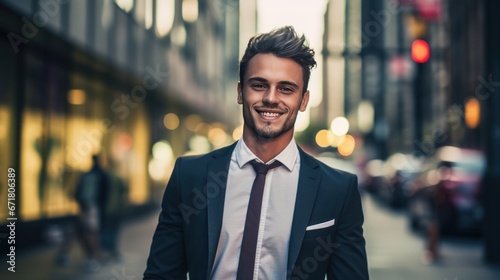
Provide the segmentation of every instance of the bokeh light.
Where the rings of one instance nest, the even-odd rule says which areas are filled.
[[[315,138],[316,142],[316,144],[320,147],[324,148],[329,146],[332,145],[332,144],[334,140],[334,136],[332,132],[328,130],[323,129],[323,130],[318,131]]]
[[[472,129],[477,128],[480,122],[481,109],[480,102],[475,98],[472,98],[468,99],[465,105],[465,120],[467,127],[471,128]]]
[[[166,128],[170,130],[176,130],[179,125],[180,121],[177,115],[173,113],[169,113],[165,115],[163,119],[163,123]]]
[[[339,136],[338,136],[334,134],[332,134],[333,136],[333,140],[331,144],[331,146],[336,148],[337,147],[342,143],[345,137],[345,135]]]
[[[208,138],[211,143],[216,147],[219,147],[226,143],[227,137],[226,133],[222,128],[216,127],[212,127],[208,132]]]
[[[340,144],[338,147],[338,151],[342,156],[346,157],[350,156],[353,152],[355,147],[355,140],[353,136],[349,135],[345,135],[344,139]]]
[[[209,124],[202,122],[197,125],[196,126],[194,131],[198,134],[202,135],[207,136],[210,129],[211,128]]]
[[[174,22],[175,12],[175,0],[164,0],[162,1],[156,1],[156,34],[160,37],[166,36],[171,30]]]
[[[336,117],[331,123],[331,130],[333,133],[334,134],[338,136],[342,136],[346,134],[349,130],[349,121],[344,117]]]
[[[198,18],[198,0],[183,0],[182,3],[182,16],[184,21],[191,23],[195,22]]]
[[[184,122],[184,123],[186,127],[189,131],[195,132],[196,130],[197,125],[202,122],[202,118],[198,115],[194,114],[187,116]]]
[[[164,140],[157,142],[153,145],[152,150],[152,158],[149,162],[148,167],[148,171],[151,178],[156,181],[164,181],[168,179],[168,171],[171,167],[174,159],[174,154],[171,146],[168,141]]]
[[[425,40],[419,39],[417,39],[412,43],[411,52],[412,57],[415,62],[420,63],[424,63],[428,61],[430,57],[430,49],[428,44]]]
[[[189,149],[188,154],[202,154],[207,152],[210,151],[210,143],[207,137],[199,135],[195,135],[189,139]]]
[[[173,158],[173,151],[171,146],[168,141],[162,141],[158,142],[154,144],[152,148],[152,152],[153,158],[161,160],[167,162],[172,160]]]
[[[374,122],[374,109],[373,104],[369,101],[362,101],[358,106],[357,114],[358,116],[358,126],[359,130],[363,133],[368,133],[372,131]]]
[[[243,130],[243,126],[241,125],[237,127],[233,130],[232,136],[234,141],[235,140],[236,141],[242,137]]]
[[[78,89],[73,89],[68,92],[68,94],[67,99],[68,97],[68,102],[73,105],[81,105],[85,103],[86,99],[86,94],[84,90]]]

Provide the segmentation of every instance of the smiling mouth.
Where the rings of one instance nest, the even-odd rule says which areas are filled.
[[[285,113],[280,112],[276,112],[264,111],[257,110],[258,113],[263,119],[268,120],[273,120],[278,118]]]
[[[262,112],[259,114],[265,117],[277,117],[281,115],[282,114],[276,113],[266,112]]]

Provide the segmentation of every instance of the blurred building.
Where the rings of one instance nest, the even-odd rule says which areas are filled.
[[[414,152],[427,157],[438,147],[445,145],[455,145],[478,149],[482,147],[484,123],[482,97],[475,94],[477,88],[488,82],[488,77],[480,75],[484,68],[484,34],[476,31],[484,29],[484,11],[482,2],[471,2],[459,7],[442,0],[424,1],[391,1],[385,0],[361,1],[330,1],[325,16],[325,28],[323,52],[325,57],[324,84],[323,121],[328,124],[337,115],[348,117],[351,131],[363,135],[366,145],[374,150],[374,157],[383,159],[396,152]]]
[[[325,96],[329,101],[324,104],[325,114],[343,115],[349,120],[350,130],[353,134],[360,135],[363,140],[364,149],[370,158],[386,158],[391,151],[411,150],[413,146],[415,119],[413,113],[414,96],[412,90],[413,68],[408,46],[411,42],[403,29],[403,12],[393,1],[360,1],[330,1],[325,18],[325,35],[323,52],[327,54],[324,79],[325,83]]]
[[[205,150],[230,142],[233,128],[239,125],[235,88],[238,77],[239,37],[239,0],[208,1],[204,0],[129,0],[81,1],[61,0],[27,1],[1,0],[0,5],[0,83],[1,87],[0,102],[0,169],[14,168],[16,176],[16,214],[19,228],[38,226],[75,214],[78,209],[72,197],[77,178],[90,167],[92,153],[99,153],[110,159],[118,162],[118,172],[126,178],[130,186],[129,201],[132,206],[140,207],[149,205],[164,187],[174,158],[202,144]],[[0,183],[0,201],[8,201],[6,181]],[[0,219],[4,224],[8,214],[6,206],[0,210]],[[30,239],[41,239],[42,235]]]
[[[351,133],[359,133],[363,139],[363,150],[372,158],[385,159],[396,152],[409,153],[425,157],[433,155],[437,148],[448,145],[479,150],[488,155],[488,171],[484,183],[486,216],[488,248],[489,259],[500,259],[500,242],[492,238],[500,233],[500,227],[491,219],[500,209],[493,201],[500,199],[498,184],[500,177],[500,154],[498,149],[500,124],[498,115],[500,104],[497,92],[500,82],[498,48],[498,20],[499,16],[498,1],[398,0],[330,1],[325,18],[325,38],[324,42],[325,66],[324,74],[325,92],[323,111],[328,123],[333,116],[342,115],[348,118]],[[343,96],[336,95],[340,90]]]

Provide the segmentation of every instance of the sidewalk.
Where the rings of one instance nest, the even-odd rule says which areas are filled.
[[[436,264],[424,265],[421,260],[424,247],[424,237],[412,232],[409,228],[406,213],[401,211],[393,211],[382,207],[368,195],[364,195],[363,202],[365,221],[364,230],[367,243],[367,249],[370,279],[375,280],[419,280],[423,279],[448,280],[495,280],[500,279],[500,266],[490,266],[485,264],[482,259],[483,246],[480,239],[444,238],[441,243],[441,249],[442,261]]]
[[[59,267],[55,265],[54,258],[57,248],[53,246],[45,246],[26,252],[19,253],[17,260],[15,273],[8,272],[5,264],[1,264],[0,279],[25,280],[137,280],[142,279],[142,275],[144,271],[153,233],[156,226],[159,210],[124,224],[121,234],[120,245],[122,256],[122,262],[111,261],[103,263],[100,270],[95,273],[90,273],[85,270],[83,253],[78,243],[74,242],[71,249],[69,266],[63,267]]]

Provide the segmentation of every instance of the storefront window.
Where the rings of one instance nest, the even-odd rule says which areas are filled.
[[[0,83],[1,87],[0,98],[0,151],[2,151],[0,158],[0,169],[2,181],[0,181],[0,197],[1,205],[6,205],[3,203],[7,201],[8,190],[7,181],[2,178],[7,178],[8,174],[8,168],[13,168],[17,177],[19,175],[16,167],[15,156],[15,151],[17,151],[16,138],[17,132],[16,117],[18,109],[16,105],[16,92],[17,70],[16,58],[12,54],[12,50],[6,41],[0,38],[0,61],[2,61],[2,67],[0,67]],[[7,207],[0,207],[0,220],[5,221],[7,217]],[[16,192],[18,192],[17,179],[16,181]]]
[[[45,158],[46,160],[47,145],[51,145],[50,137],[44,131],[44,107],[43,62],[41,57],[31,52],[26,54],[26,60],[24,108],[22,115],[20,153],[20,174],[21,178],[20,193],[20,215],[25,220],[29,220],[39,218],[42,214],[41,205],[41,201],[44,195],[43,187],[45,179],[45,175],[42,171],[46,165]]]
[[[150,128],[146,100],[132,100],[129,92],[133,86],[119,83],[86,69],[75,68],[68,71],[62,61],[49,59],[33,50],[27,50],[23,53],[24,69],[24,78],[21,89],[22,103],[19,107],[20,112],[19,131],[19,168],[20,184],[18,196],[20,201],[18,207],[21,218],[26,221],[70,215],[78,213],[78,207],[74,199],[75,188],[82,174],[90,169],[92,155],[99,154],[104,168],[110,170],[113,161],[113,169],[127,181],[129,188],[128,198],[131,203],[137,205],[148,203],[150,197],[147,164],[149,159]],[[13,125],[9,124],[3,125],[3,122],[12,122],[14,107],[6,96],[16,96],[12,94],[2,95],[0,106],[0,115],[2,122],[0,133],[1,147],[12,154],[1,158],[0,164],[5,171],[10,161],[16,158],[15,149],[8,148],[16,141],[9,138],[9,132]],[[0,196],[5,198],[7,189],[2,186]],[[5,210],[1,209],[0,216],[6,216]]]

